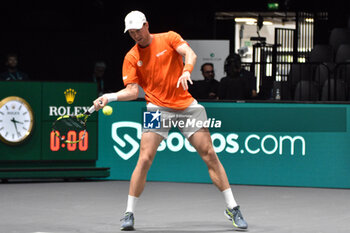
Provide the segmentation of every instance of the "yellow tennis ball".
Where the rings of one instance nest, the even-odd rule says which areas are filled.
[[[104,115],[108,116],[112,114],[113,112],[113,108],[110,106],[107,105],[103,107],[102,111]]]

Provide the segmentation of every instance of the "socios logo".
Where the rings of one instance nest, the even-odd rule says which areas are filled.
[[[230,133],[226,135],[219,133],[213,133],[211,137],[214,149],[216,153],[225,152],[229,154],[238,154],[250,155],[261,154],[270,155],[274,154],[285,155],[296,155],[294,154],[305,156],[306,152],[306,142],[303,136],[295,135],[297,136],[283,135],[277,136],[270,134],[262,136],[252,133],[242,137],[235,133]],[[137,153],[142,132],[142,124],[135,122],[124,121],[120,122],[116,122],[112,124],[112,138],[116,144],[113,147],[117,155],[121,157],[122,159],[127,160]],[[184,149],[189,152],[197,152],[183,135],[178,132],[173,132],[169,134],[167,139],[162,141],[156,151],[163,151],[167,150],[173,152],[178,152]]]
[[[112,138],[117,144],[117,146],[113,144],[113,147],[115,151],[122,159],[127,160],[130,158],[138,151],[139,147],[139,142],[134,139],[133,137],[126,133],[122,136],[118,133],[121,129],[122,128],[129,128],[136,129],[136,136],[140,141],[142,132],[141,125],[141,124],[135,122],[123,121],[121,122],[116,122],[112,124],[111,131]],[[131,148],[128,152],[124,152],[126,151],[120,149],[119,147],[125,148],[129,142]]]

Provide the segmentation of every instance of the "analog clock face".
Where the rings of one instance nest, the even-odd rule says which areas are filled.
[[[10,144],[17,144],[25,140],[30,134],[32,130],[33,126],[33,113],[31,108],[29,104],[23,99],[19,97],[7,97],[0,102],[0,139],[4,142]]]

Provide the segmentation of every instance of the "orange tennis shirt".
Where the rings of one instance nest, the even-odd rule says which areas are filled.
[[[183,71],[183,58],[176,50],[177,47],[188,42],[183,40],[181,36],[173,31],[170,31],[166,33],[152,34],[153,38],[151,44],[147,47],[143,48],[136,44],[125,56],[123,64],[123,81],[125,86],[131,83],[137,83],[142,87],[145,93],[145,98],[147,102],[150,102],[156,105],[176,109],[186,109],[194,100],[194,99],[189,92],[184,90],[182,86],[176,89],[177,82]]]

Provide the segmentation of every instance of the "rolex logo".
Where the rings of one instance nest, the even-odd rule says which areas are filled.
[[[72,104],[74,102],[75,96],[77,92],[73,89],[70,88],[68,89],[64,92],[66,100],[68,104]]]

